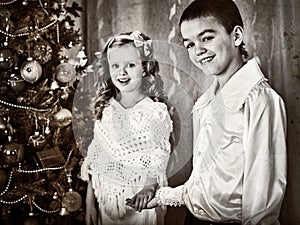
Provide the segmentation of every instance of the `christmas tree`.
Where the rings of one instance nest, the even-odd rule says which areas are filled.
[[[85,191],[84,183],[78,177],[82,155],[80,150],[87,142],[86,138],[76,140],[72,131],[76,127],[86,134],[85,127],[89,120],[89,111],[79,104],[89,101],[89,94],[83,91],[78,87],[82,78],[87,74],[85,65],[87,60],[83,48],[74,59],[65,54],[68,50],[82,44],[80,30],[75,27],[75,18],[79,17],[82,9],[77,3],[64,0],[0,0],[0,127],[0,224],[84,224],[83,199]],[[77,91],[81,92],[76,102],[79,103],[74,105],[74,96]],[[76,115],[74,119],[74,110]]]

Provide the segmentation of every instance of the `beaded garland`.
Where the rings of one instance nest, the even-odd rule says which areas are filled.
[[[18,1],[19,0],[10,0],[12,1],[4,2],[0,2],[0,6],[9,5],[14,3]]]
[[[27,36],[31,34],[32,33],[34,32],[28,32],[17,34],[11,34],[0,29],[0,33],[4,34],[6,36],[13,38]],[[37,31],[40,32],[44,31],[48,29],[52,26],[57,23],[57,20],[55,20],[51,22],[45,26],[41,28],[39,28],[36,30],[35,31],[36,33]]]

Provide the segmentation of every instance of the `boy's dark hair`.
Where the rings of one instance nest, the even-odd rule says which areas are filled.
[[[182,14],[179,23],[179,27],[185,21],[190,21],[202,17],[207,17],[211,16],[217,19],[220,24],[223,25],[229,35],[233,30],[236,25],[243,27],[243,21],[240,13],[238,8],[235,3],[231,0],[195,0],[189,4]],[[248,52],[246,51],[244,41],[240,46],[240,51],[243,57],[246,58],[248,57]]]

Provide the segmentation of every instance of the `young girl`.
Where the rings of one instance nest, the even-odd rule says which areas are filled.
[[[163,209],[159,208],[148,211],[139,212],[154,195],[156,188],[166,185],[166,169],[170,152],[170,145],[169,140],[172,129],[172,122],[168,113],[167,106],[163,102],[165,98],[163,91],[163,84],[159,74],[159,66],[157,61],[153,59],[152,41],[147,36],[137,31],[114,36],[108,41],[100,58],[99,80],[100,90],[95,102],[95,108],[96,120],[94,128],[94,138],[88,149],[87,155],[82,166],[82,178],[88,181],[88,185],[86,201],[86,220],[87,224],[151,225],[163,223]],[[134,202],[135,210],[126,205],[126,199],[131,197],[138,192]],[[96,199],[98,203],[94,204]]]

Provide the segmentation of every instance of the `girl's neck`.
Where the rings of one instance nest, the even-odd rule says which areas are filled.
[[[130,108],[134,107],[137,103],[141,101],[146,97],[145,94],[139,92],[137,93],[119,93],[116,98],[117,101],[125,108]]]

